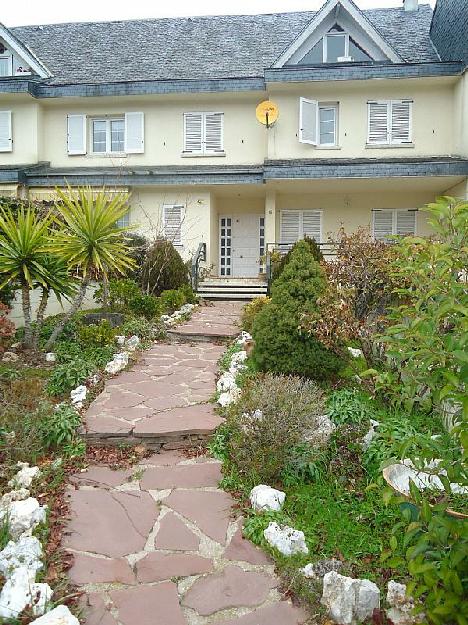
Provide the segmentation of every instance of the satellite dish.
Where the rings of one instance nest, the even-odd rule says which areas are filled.
[[[276,104],[269,100],[267,100],[260,103],[256,108],[256,117],[259,122],[269,128],[277,121],[279,114],[278,108]]]

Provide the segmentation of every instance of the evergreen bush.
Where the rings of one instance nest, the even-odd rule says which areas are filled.
[[[287,374],[294,374],[319,379],[326,379],[336,374],[343,364],[341,358],[326,348],[311,334],[300,332],[300,324],[302,316],[317,310],[317,300],[324,290],[326,283],[324,272],[314,257],[309,245],[306,241],[301,241],[296,244],[288,262],[281,275],[272,285],[271,302],[263,307],[254,320],[252,331],[255,342],[253,358],[259,370]]]
[[[175,289],[189,284],[188,271],[186,266],[180,255],[171,242],[163,239],[154,242],[148,250],[145,259],[142,270],[142,286],[145,293],[155,295],[160,295],[163,291]]]
[[[282,255],[278,261],[273,263],[273,280],[276,280],[282,273],[289,262],[292,254],[296,246],[304,240],[308,245],[311,253],[316,261],[320,263],[324,260],[322,252],[320,247],[314,239],[306,236],[300,241],[296,242],[290,250],[284,255]]]

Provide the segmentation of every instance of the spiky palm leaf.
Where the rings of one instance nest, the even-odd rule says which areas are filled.
[[[134,260],[129,256],[123,233],[129,229],[118,227],[116,222],[128,212],[128,194],[117,194],[113,197],[106,193],[105,190],[95,193],[89,188],[80,188],[73,192],[69,187],[66,193],[58,189],[57,193],[60,199],[56,204],[56,208],[63,223],[54,237],[49,249],[62,257],[67,262],[69,266],[79,268],[85,278],[91,273],[106,273],[110,271],[122,273],[134,266]]]

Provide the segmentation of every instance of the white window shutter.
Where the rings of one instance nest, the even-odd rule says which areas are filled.
[[[391,116],[391,143],[406,143],[411,142],[411,111],[412,105],[411,101],[392,101]]]
[[[414,235],[416,231],[416,210],[397,210],[396,213],[396,229],[395,234],[405,236],[410,235]]]
[[[204,135],[205,153],[216,153],[223,152],[223,113],[205,113]]]
[[[314,100],[310,100],[305,98],[300,98],[299,132],[299,141],[308,144],[317,145],[318,141],[318,102]]]
[[[368,144],[381,144],[388,143],[389,139],[389,128],[388,117],[389,103],[385,102],[368,102]]]
[[[125,128],[124,151],[129,154],[140,153],[144,153],[144,112],[130,112],[125,114]]]
[[[280,243],[289,245],[294,243],[301,238],[300,225],[300,211],[288,210],[281,211],[280,230]]]
[[[164,205],[163,210],[164,233],[164,237],[175,245],[181,245],[181,233],[183,213],[183,206],[179,205]]]
[[[302,212],[302,235],[315,239],[317,243],[321,243],[321,222],[322,212],[319,210],[306,210]]]
[[[196,154],[201,154],[203,151],[203,113],[184,113],[184,152]]]
[[[74,115],[67,115],[67,146],[69,155],[84,155],[87,151],[86,147],[87,143],[87,120],[85,115]]]
[[[385,240],[393,234],[393,210],[381,209],[383,210],[374,210],[372,213],[373,218],[372,221],[372,232],[374,240]]]
[[[12,115],[11,111],[0,111],[0,152],[11,152],[13,148],[12,129]]]

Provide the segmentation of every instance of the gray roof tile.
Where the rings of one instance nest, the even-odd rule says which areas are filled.
[[[10,30],[35,53],[53,74],[50,84],[97,83],[120,81],[217,78],[262,76],[264,68],[270,67],[282,52],[314,18],[315,12],[293,12],[264,15],[222,16],[124,21],[96,23],[78,23],[17,27]],[[421,5],[417,12],[405,12],[400,8],[365,10],[365,14],[382,35],[407,62],[437,61],[438,57],[430,40],[429,34],[432,12],[429,5]]]

